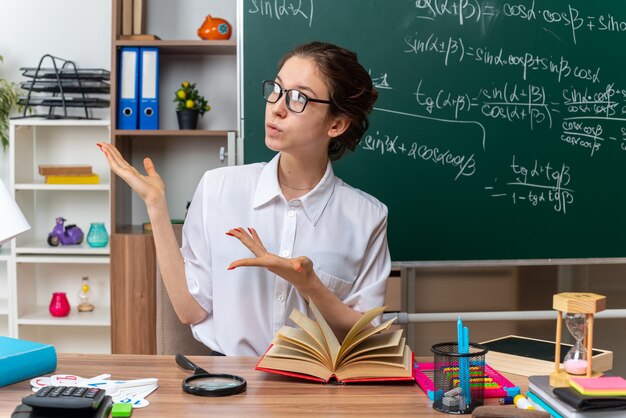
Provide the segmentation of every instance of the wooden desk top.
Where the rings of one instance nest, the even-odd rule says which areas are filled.
[[[154,377],[159,378],[159,388],[146,398],[151,402],[148,407],[134,410],[131,417],[179,417],[212,416],[299,417],[373,416],[378,417],[443,417],[441,413],[432,409],[432,403],[417,385],[408,383],[382,384],[325,385],[253,370],[258,358],[248,357],[207,357],[189,356],[195,363],[209,372],[236,374],[247,379],[247,392],[233,396],[217,398],[191,396],[182,391],[182,380],[192,373],[177,367],[173,356],[127,355],[95,355],[59,354],[56,374],[74,374],[86,378],[109,372],[112,379],[136,379]],[[9,417],[22,398],[32,392],[28,380],[0,389],[0,417]],[[525,392],[527,388],[527,379],[522,376],[506,374],[508,378]],[[484,404],[498,404],[497,399],[486,399]]]

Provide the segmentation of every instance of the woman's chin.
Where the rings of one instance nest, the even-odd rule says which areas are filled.
[[[278,152],[282,150],[282,148],[280,145],[280,141],[277,140],[277,139],[266,136],[265,139],[265,144],[269,149],[273,151]]]

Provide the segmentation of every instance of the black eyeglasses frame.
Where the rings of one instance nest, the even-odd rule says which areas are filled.
[[[316,99],[310,97],[306,94],[297,89],[286,89],[281,86],[278,82],[271,80],[262,80],[262,91],[264,100],[269,103],[277,103],[285,94],[286,105],[289,110],[295,113],[301,113],[305,110],[308,103],[309,102],[321,103],[326,104],[333,104],[333,102],[328,100]],[[305,97],[306,101],[303,106],[302,110],[298,111],[291,108],[290,103],[290,98],[289,93],[292,91],[296,91],[300,94]],[[272,101],[265,97],[265,85],[272,84],[280,88],[280,92],[276,100]]]

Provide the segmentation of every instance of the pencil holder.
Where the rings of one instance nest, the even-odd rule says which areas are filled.
[[[433,345],[431,350],[434,354],[434,368],[433,372],[434,392],[433,408],[438,411],[453,414],[470,414],[477,406],[482,406],[484,402],[485,372],[485,356],[489,349],[479,344],[470,343],[468,353],[460,353],[457,342],[447,342]]]

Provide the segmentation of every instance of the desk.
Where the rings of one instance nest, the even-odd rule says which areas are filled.
[[[153,377],[159,378],[159,388],[146,398],[150,401],[149,407],[134,410],[132,417],[177,417],[216,416],[291,417],[295,416],[302,417],[372,416],[381,417],[442,417],[447,416],[432,409],[431,402],[417,385],[408,383],[394,384],[380,384],[324,385],[253,370],[258,358],[250,357],[211,357],[189,356],[193,361],[201,367],[211,372],[237,374],[247,379],[247,392],[233,396],[218,398],[206,398],[189,395],[183,392],[181,386],[183,378],[191,374],[175,365],[174,356],[126,355],[96,355],[58,354],[57,374],[75,374],[85,378],[109,372],[115,379],[135,379]],[[31,393],[29,382],[25,381],[0,389],[0,417],[8,417],[24,395]],[[525,377],[507,374],[508,378],[525,392],[527,388],[527,381]],[[497,399],[487,399],[485,404],[497,404]]]

